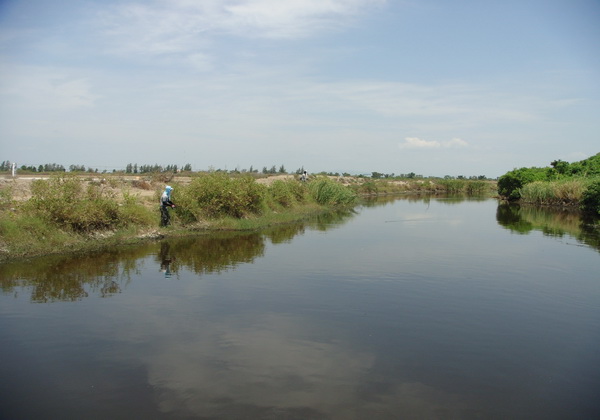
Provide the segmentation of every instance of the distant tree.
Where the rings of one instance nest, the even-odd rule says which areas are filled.
[[[72,172],[85,172],[86,169],[84,165],[70,165],[69,167],[69,171]]]
[[[279,169],[279,173],[285,174],[286,172],[284,165],[282,164]]]

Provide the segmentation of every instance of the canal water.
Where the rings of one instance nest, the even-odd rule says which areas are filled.
[[[56,256],[0,265],[0,419],[512,419],[600,419],[600,234],[576,214],[502,205],[493,199],[403,198],[370,201],[352,210],[262,232],[217,234],[167,240],[90,255]]]

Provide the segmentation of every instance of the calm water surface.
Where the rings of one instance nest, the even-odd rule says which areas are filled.
[[[204,236],[159,242],[73,258],[53,257],[0,266],[0,419],[220,419],[592,419],[600,417],[600,236],[575,215],[499,205],[495,200],[401,199],[370,203],[348,212],[266,232]]]

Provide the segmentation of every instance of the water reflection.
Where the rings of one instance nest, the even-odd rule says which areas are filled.
[[[142,245],[121,247],[101,252],[72,255],[57,255],[0,264],[0,290],[6,294],[12,293],[18,296],[18,290],[30,290],[32,302],[45,303],[57,301],[76,301],[92,296],[108,297],[122,292],[132,278],[132,274],[139,273],[145,262],[145,257],[152,256],[159,271],[167,278],[176,277],[183,270],[188,270],[198,274],[217,273],[232,269],[242,264],[252,263],[257,258],[264,256],[265,248],[268,241],[274,244],[289,243],[295,237],[311,229],[322,231],[338,227],[357,214],[352,208],[315,216],[307,221],[274,227],[258,232],[241,233],[237,232],[224,232],[163,240],[159,242],[150,242]]]
[[[31,302],[45,303],[57,301],[75,301],[93,295],[108,297],[121,292],[122,288],[132,279],[132,275],[137,272],[139,259],[147,255],[155,245],[148,244],[132,247],[122,247],[98,253],[71,255],[56,255],[24,261],[0,264],[0,289],[4,293],[13,293],[18,289],[26,289],[31,290]]]
[[[541,231],[544,235],[561,238],[567,235],[575,239],[579,242],[594,248],[600,251],[600,233],[598,225],[582,216],[579,212],[570,210],[542,208],[533,206],[522,206],[515,204],[502,203],[498,205],[496,216],[498,224],[515,233],[520,234],[527,234],[533,231]]]
[[[219,234],[170,239],[76,258],[53,257],[0,266],[4,294],[0,307],[0,370],[14,381],[0,381],[1,418],[52,418],[261,419],[532,418],[597,418],[598,356],[598,289],[595,277],[600,265],[592,250],[565,246],[540,235],[511,235],[501,227],[517,225],[522,233],[537,228],[538,220],[511,209],[498,208],[495,201],[410,197],[369,202],[355,211],[317,217],[314,221],[253,232]],[[31,305],[22,290],[32,291],[31,301],[53,303]]]

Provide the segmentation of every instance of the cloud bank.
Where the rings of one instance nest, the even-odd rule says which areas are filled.
[[[426,140],[415,137],[406,137],[403,142],[399,144],[399,149],[437,149],[460,148],[464,148],[470,146],[467,142],[459,138],[454,138],[450,140],[441,142],[433,140],[431,141]]]

